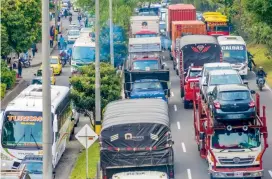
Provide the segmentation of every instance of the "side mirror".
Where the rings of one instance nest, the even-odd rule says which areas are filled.
[[[207,83],[205,82],[204,81],[203,86],[207,86]]]
[[[174,141],[172,140],[171,140],[167,143],[171,146],[175,145],[174,144]]]
[[[53,126],[53,132],[58,132],[58,124],[57,115],[54,115]]]
[[[256,91],[254,90],[250,90],[251,94],[256,94]]]
[[[242,82],[246,85],[250,84],[249,83],[249,82],[245,80]]]

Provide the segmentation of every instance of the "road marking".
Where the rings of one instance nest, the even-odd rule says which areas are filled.
[[[189,169],[187,169],[188,179],[192,179],[191,172],[191,170]]]
[[[269,173],[272,179],[272,171],[270,170],[268,170]]]
[[[182,141],[181,145],[182,144],[183,153],[184,151],[186,154],[186,148],[184,143]]]
[[[178,106],[174,105],[174,110],[177,111],[177,107]]]
[[[177,122],[177,126],[179,130],[180,128],[180,122]]]
[[[172,91],[171,94],[172,98],[174,95],[174,93]]]

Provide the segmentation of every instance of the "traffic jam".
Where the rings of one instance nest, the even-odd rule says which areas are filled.
[[[191,4],[176,4],[170,5],[166,3],[140,7],[135,10],[135,14],[130,18],[130,27],[128,43],[128,56],[123,66],[123,99],[109,103],[104,110],[101,131],[99,136],[100,152],[100,169],[103,179],[193,179],[238,178],[265,179],[272,178],[272,158],[268,135],[269,118],[272,114],[265,106],[272,103],[271,91],[265,85],[265,78],[256,78],[248,68],[249,59],[245,40],[240,36],[230,36],[231,29],[228,21],[228,17],[218,12],[197,12],[195,7]],[[28,156],[28,152],[38,157],[42,152],[42,90],[41,86],[30,85],[7,106],[4,119],[0,121],[1,129],[1,155],[2,165],[18,168]],[[78,122],[78,113],[72,108],[72,104],[69,98],[69,88],[53,85],[51,91],[52,97],[53,141],[52,149],[53,159],[53,168],[55,168],[74,132],[74,128]],[[28,129],[22,122],[36,127],[34,131]],[[10,136],[20,140],[14,145]],[[23,138],[26,144],[20,145]],[[92,40],[91,47],[95,46]],[[72,61],[73,68],[76,63]],[[36,159],[41,163],[42,159]]]

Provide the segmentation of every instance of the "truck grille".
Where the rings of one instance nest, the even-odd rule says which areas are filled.
[[[254,159],[255,158],[241,158],[235,157],[237,158],[229,159],[219,159],[219,162],[222,164],[227,165],[231,164],[229,165],[242,164],[249,164],[253,163]]]

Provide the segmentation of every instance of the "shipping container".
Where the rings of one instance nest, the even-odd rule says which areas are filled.
[[[130,29],[132,37],[136,34],[142,31],[150,31],[158,34],[159,32],[159,16],[132,16],[130,19],[130,23],[131,29]]]
[[[171,34],[172,22],[175,21],[189,21],[196,20],[196,8],[191,4],[177,4],[173,5],[169,5],[168,10],[168,22],[169,34]]]

